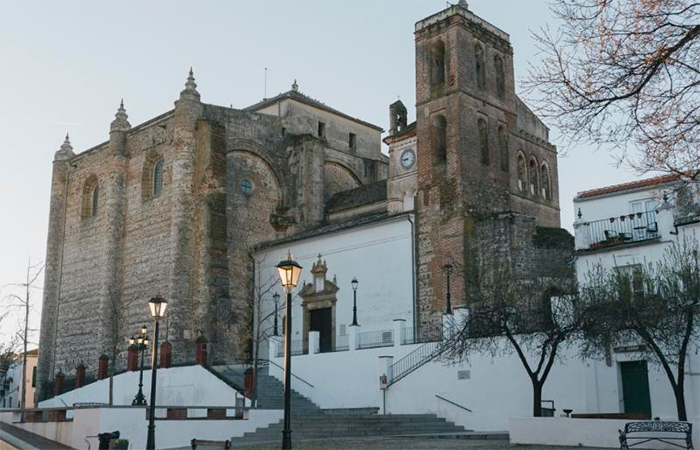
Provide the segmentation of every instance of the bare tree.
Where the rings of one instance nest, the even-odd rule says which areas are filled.
[[[475,354],[509,355],[515,353],[521,362],[533,387],[533,416],[542,417],[542,390],[562,347],[569,345],[580,331],[581,319],[576,309],[578,300],[572,293],[572,283],[570,279],[539,278],[531,280],[515,280],[506,265],[494,265],[473,283],[473,301],[464,320],[456,320],[453,326],[447,330],[447,336],[440,350],[442,359],[454,362],[465,361]]]
[[[613,146],[618,152],[619,160],[627,162],[638,171],[665,171],[694,179],[699,175],[700,144],[700,3],[692,0],[553,0],[552,11],[561,22],[557,31],[546,28],[535,34],[536,43],[544,56],[542,63],[532,67],[525,84],[529,91],[539,93],[533,102],[539,112],[558,126],[571,143],[582,142]],[[627,151],[630,144],[641,149],[641,155],[631,156]]]
[[[264,260],[259,261],[255,261],[255,271],[256,277],[253,292],[253,321],[252,332],[250,337],[253,345],[253,362],[252,366],[253,370],[253,382],[251,403],[255,406],[257,401],[257,384],[258,370],[260,358],[260,344],[274,335],[274,320],[280,309],[283,311],[287,301],[278,305],[274,305],[274,309],[265,308],[265,304],[270,304],[274,294],[279,288],[279,279],[273,274],[269,276],[264,280],[262,278],[263,274],[262,267]],[[281,333],[281,321],[278,320],[278,332]],[[287,296],[283,296],[285,300]]]
[[[5,298],[15,303],[9,305],[12,307],[17,307],[21,308],[24,315],[23,324],[17,333],[17,337],[22,346],[23,351],[22,356],[22,367],[21,394],[20,403],[24,408],[26,404],[27,355],[28,347],[30,341],[29,333],[37,330],[30,328],[31,294],[34,289],[42,289],[35,284],[43,271],[44,266],[42,262],[32,265],[30,258],[27,264],[26,278],[24,283],[14,283],[9,285],[23,290],[23,296],[13,293],[8,294]]]
[[[103,347],[103,352],[109,356],[109,376],[108,399],[109,405],[113,405],[114,381],[114,377],[116,370],[116,362],[120,354],[120,349],[129,341],[122,329],[124,325],[125,319],[124,313],[125,309],[119,294],[110,291],[107,295],[106,303],[104,304],[102,312],[98,316],[103,330],[105,330],[105,338],[102,343]]]
[[[655,264],[644,264],[606,269],[599,265],[592,267],[588,272],[582,294],[585,305],[585,343],[582,354],[589,356],[610,351],[610,347],[624,346],[640,355],[660,364],[670,383],[674,393],[679,421],[687,420],[684,390],[686,364],[689,348],[692,344],[699,345],[700,333],[700,255],[697,241],[687,238],[669,245],[662,259]]]

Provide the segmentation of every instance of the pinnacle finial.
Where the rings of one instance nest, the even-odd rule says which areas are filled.
[[[199,101],[200,95],[196,89],[198,85],[195,83],[195,79],[192,66],[190,68],[187,80],[185,84],[185,88],[180,94],[180,99],[193,100]]]
[[[299,87],[297,83],[297,81],[295,78],[294,81],[292,85],[292,91],[298,92],[296,91],[298,91],[298,87]]]
[[[132,127],[128,121],[128,116],[124,107],[123,97],[120,101],[120,105],[115,116],[115,120],[111,124],[110,131],[123,131],[128,130]]]
[[[186,90],[196,90],[197,86],[193,73],[193,71],[192,67],[190,67],[189,74],[186,84],[185,83]]]
[[[71,158],[75,156],[69,137],[69,133],[67,132],[63,143],[60,148],[55,154],[54,159],[57,160],[66,160]]]

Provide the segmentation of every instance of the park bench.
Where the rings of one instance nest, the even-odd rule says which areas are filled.
[[[625,424],[624,431],[619,430],[619,439],[622,450],[627,450],[631,447],[636,446],[652,441],[657,441],[661,442],[689,450],[693,450],[692,437],[692,424],[687,422],[682,422],[660,421],[657,420],[653,421],[631,422]],[[673,441],[683,441],[682,445]]]

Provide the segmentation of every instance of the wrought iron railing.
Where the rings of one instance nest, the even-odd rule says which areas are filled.
[[[401,344],[404,345],[414,344],[416,342],[415,335],[415,329],[413,328],[406,327],[401,329]]]
[[[308,354],[308,344],[306,344],[304,340],[291,340],[291,355],[294,356]],[[276,357],[282,357],[284,354],[284,341],[281,341],[277,347]]]
[[[426,343],[397,361],[390,366],[388,376],[389,386],[397,382],[436,357],[439,353],[441,346],[440,342],[436,341]]]
[[[589,249],[595,249],[627,243],[644,241],[657,238],[659,237],[655,211],[650,211],[633,213],[596,221],[586,223],[582,224],[588,228],[588,237]]]
[[[336,336],[335,346],[336,347],[332,350],[337,352],[340,351],[348,351],[349,349],[349,335],[345,334],[346,335],[340,335]]]
[[[374,331],[359,333],[357,336],[357,349],[363,349],[393,346],[394,344],[393,330],[384,330],[382,331]]]

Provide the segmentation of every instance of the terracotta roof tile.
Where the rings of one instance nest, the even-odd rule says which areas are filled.
[[[599,196],[613,193],[637,189],[640,188],[654,186],[671,182],[678,181],[681,177],[676,174],[672,174],[668,175],[664,175],[642,180],[609,186],[585,191],[579,192],[576,197],[576,199],[585,199]]]

